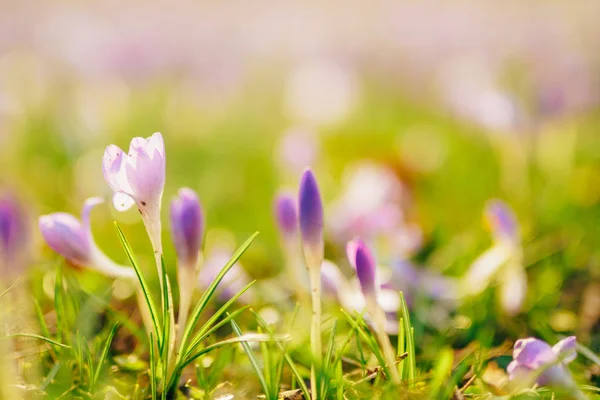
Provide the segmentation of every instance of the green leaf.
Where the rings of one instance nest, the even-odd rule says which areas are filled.
[[[233,255],[226,265],[221,270],[203,294],[197,305],[194,309],[182,336],[182,340],[180,345],[179,354],[185,353],[186,344],[194,329],[200,317],[202,312],[208,303],[217,287],[225,275],[233,266],[244,253],[255,239],[259,233],[255,232]]]
[[[286,341],[290,341],[290,335],[274,335],[274,336],[262,334],[244,334],[243,336],[232,338],[215,343],[206,347],[199,351],[188,359],[183,366],[184,367],[199,357],[211,351],[226,345],[243,342],[277,341],[275,342]]]
[[[15,333],[17,334],[13,334],[5,336],[4,335],[5,338],[20,337],[32,338],[41,340],[53,345],[56,346],[63,348],[69,349],[73,348],[69,345],[63,344],[51,339],[50,338],[35,334],[25,333]]]
[[[251,364],[258,378],[262,388],[265,395],[269,400],[273,400],[271,396],[271,389],[269,386],[260,366],[260,364],[253,351],[247,341],[242,341],[241,344],[250,361]],[[234,331],[239,337],[243,337],[242,332],[237,324],[234,320],[231,320],[231,325]],[[265,370],[267,366],[265,363]]]
[[[158,315],[156,306],[151,294],[150,290],[135,256],[130,245],[121,229],[115,220],[115,226],[117,230],[120,241],[129,259],[131,264],[135,271],[143,294],[150,313],[156,338],[157,343],[161,348],[162,340],[161,330],[158,319]]]
[[[321,373],[321,389],[320,398],[326,398],[328,390],[329,382],[332,376],[335,376],[329,370],[332,364],[332,360],[335,343],[335,338],[337,329],[337,325],[338,321],[336,319],[333,324],[329,338],[325,359]]]
[[[91,387],[93,388],[98,381],[103,364],[107,356],[113,339],[118,327],[118,324],[114,324],[114,325],[110,332],[108,337],[103,346],[102,351],[98,360],[97,366],[93,377]]]

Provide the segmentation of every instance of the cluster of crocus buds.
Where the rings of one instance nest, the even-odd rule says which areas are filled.
[[[463,279],[464,293],[471,295],[476,295],[482,292],[495,279],[499,285],[498,299],[503,310],[509,315],[513,315],[519,312],[525,299],[527,291],[527,277],[524,269],[521,242],[521,237],[518,224],[512,211],[504,202],[497,200],[491,200],[486,206],[484,213],[484,218],[492,233],[492,246],[473,262]]]
[[[544,341],[533,337],[517,340],[514,345],[513,354],[513,360],[507,367],[509,379],[519,386],[527,387],[535,383],[539,385],[557,389],[575,399],[586,399],[585,395],[579,390],[566,366],[577,357],[576,346],[576,340],[575,336],[570,336],[551,346]]]

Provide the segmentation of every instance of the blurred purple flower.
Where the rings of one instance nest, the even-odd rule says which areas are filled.
[[[205,226],[203,212],[198,198],[196,194],[192,189],[186,188],[181,188],[176,196],[171,203],[171,226],[173,242],[176,250],[178,261],[182,267],[189,268],[193,270],[197,268],[199,253],[203,238]]]
[[[513,353],[513,361],[508,365],[507,370],[510,380],[519,382],[526,386],[531,386],[535,381],[538,385],[566,389],[577,389],[571,375],[565,366],[576,358],[576,339],[573,335],[562,340],[552,347],[544,341],[530,337],[531,338],[520,339],[515,342]]]
[[[296,200],[290,193],[282,192],[277,196],[275,200],[274,213],[278,228],[284,239],[289,240],[294,239],[298,231],[298,213],[296,204]]]
[[[484,212],[484,218],[491,230],[493,242],[492,246],[477,258],[471,265],[463,278],[461,294],[470,295],[477,295],[487,288],[494,279],[499,283],[498,297],[503,310],[510,315],[516,315],[520,310],[527,293],[527,276],[523,264],[523,258],[519,228],[514,214],[506,204],[499,200],[490,200]]]
[[[306,165],[313,165],[316,159],[318,152],[318,141],[315,133],[310,130],[294,127],[284,132],[276,148],[276,155],[282,167],[294,173],[300,173],[304,169]]]
[[[19,201],[13,196],[5,193],[0,199],[0,266],[2,269],[2,277],[11,277],[20,273],[25,266],[24,264],[28,254],[28,250],[30,239],[29,228],[27,224],[27,216]]]
[[[310,169],[306,169],[301,179],[299,191],[299,223],[304,253],[308,268],[320,268],[323,258],[324,247],[323,228],[323,207],[320,192],[315,177]]]
[[[355,268],[362,292],[366,296],[372,296],[376,294],[376,272],[377,266],[374,258],[370,250],[362,240],[353,240],[348,243],[346,249],[348,258],[351,265]]]
[[[132,278],[136,275],[132,268],[118,265],[102,252],[97,246],[93,238],[90,225],[90,214],[93,207],[103,202],[103,199],[95,197],[85,200],[82,212],[81,221],[71,214],[60,212],[44,215],[39,218],[39,227],[43,237],[49,247],[64,257],[72,264],[82,267],[89,267],[111,277],[125,277]]]
[[[421,246],[421,233],[418,227],[406,223],[403,212],[403,203],[405,199],[405,188],[392,170],[384,166],[369,162],[364,162],[351,169],[345,178],[342,193],[332,204],[327,221],[328,227],[332,234],[333,239],[339,243],[345,243],[355,237],[360,237],[368,241],[376,240],[386,242],[392,257],[406,257]]]
[[[102,166],[105,179],[115,193],[113,200],[116,209],[122,211],[126,210],[136,203],[142,214],[148,213],[148,209],[158,208],[159,210],[165,181],[165,150],[162,135],[158,132],[147,138],[135,137],[131,141],[128,155],[124,153],[118,146],[110,145],[105,150]]]

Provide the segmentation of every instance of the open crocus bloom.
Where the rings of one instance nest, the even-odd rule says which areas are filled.
[[[135,202],[143,215],[148,212],[152,213],[155,208],[159,209],[165,181],[165,149],[162,135],[158,132],[147,138],[136,137],[131,140],[129,153],[124,153],[117,145],[109,145],[105,151],[102,166],[105,179],[114,191],[113,203],[116,209],[122,211],[129,209]]]
[[[576,358],[576,339],[573,335],[562,340],[552,347],[548,343],[532,337],[518,340],[515,343],[513,353],[513,361],[508,365],[507,369],[510,381],[518,381],[530,386],[534,382],[542,386],[569,388],[574,385],[572,378],[566,366],[569,363]]]
[[[66,258],[68,262],[78,266],[91,268],[111,277],[122,277],[135,278],[135,271],[131,268],[118,265],[101,251],[96,244],[93,238],[90,225],[90,213],[94,206],[103,202],[103,199],[95,197],[85,201],[82,212],[81,221],[71,214],[60,212],[44,215],[39,218],[39,228],[46,243],[55,251]]]
[[[492,200],[487,204],[484,214],[484,218],[491,230],[493,245],[473,262],[463,279],[464,293],[476,295],[482,292],[495,279],[499,285],[499,299],[502,307],[510,316],[518,313],[525,298],[527,290],[527,277],[523,266],[521,240],[518,224],[514,215],[506,204],[498,200]]]

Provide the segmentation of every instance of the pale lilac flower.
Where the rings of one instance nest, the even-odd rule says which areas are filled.
[[[113,200],[115,208],[121,211],[128,209],[135,203],[142,213],[153,207],[160,207],[165,179],[165,150],[162,135],[158,132],[147,138],[136,137],[131,140],[129,153],[125,153],[118,146],[112,145],[108,146],[105,151],[102,164],[104,177],[115,193]]]
[[[282,192],[275,199],[274,211],[275,217],[279,231],[284,239],[287,240],[295,239],[298,231],[298,214],[296,200],[292,195],[286,192]]]
[[[323,207],[319,190],[315,177],[310,169],[306,169],[302,177],[299,190],[299,223],[304,253],[308,268],[320,268],[323,257],[324,249],[323,226]]]
[[[172,200],[170,212],[172,237],[178,260],[181,265],[193,269],[197,269],[199,253],[203,238],[205,226],[204,218],[201,206],[197,195],[192,189],[186,188],[181,188],[178,193],[177,197]]]
[[[362,291],[365,296],[371,296],[376,294],[376,265],[375,260],[369,248],[360,240],[353,240],[347,244],[347,255],[351,265],[355,268]]]
[[[283,133],[276,147],[276,156],[281,166],[285,169],[295,174],[302,172],[306,165],[311,165],[315,163],[319,152],[319,146],[317,134],[311,130],[300,127],[292,127]]]
[[[2,277],[11,277],[20,273],[25,266],[25,261],[28,255],[28,249],[30,241],[29,227],[27,223],[27,216],[19,201],[14,196],[5,193],[0,199],[0,268],[2,268]]]
[[[407,197],[405,188],[393,170],[385,166],[370,162],[361,162],[347,171],[344,175],[341,195],[330,205],[327,221],[327,226],[333,239],[339,243],[345,243],[355,237],[360,237],[368,241],[376,241],[385,243],[390,250],[390,256],[403,258],[411,254],[420,247],[422,241],[420,228],[414,225],[408,224],[404,216],[404,209]]]
[[[530,338],[520,339],[515,342],[513,353],[513,361],[508,365],[507,370],[510,381],[516,381],[526,386],[531,386],[535,381],[538,385],[579,391],[578,390],[566,365],[575,359],[577,355],[576,350],[576,339],[573,335],[562,340],[552,347],[544,341],[531,337]]]
[[[514,315],[519,312],[527,293],[527,278],[524,268],[519,226],[513,213],[506,204],[498,200],[491,200],[486,206],[484,214],[486,222],[490,228],[493,242],[491,247],[477,258],[471,265],[463,279],[461,292],[467,295],[477,295],[487,288],[495,280],[499,285],[498,295],[501,306],[507,314]]]
[[[101,251],[96,244],[93,238],[90,225],[90,213],[93,207],[103,202],[102,198],[89,198],[84,204],[80,221],[69,213],[59,212],[39,217],[39,228],[46,243],[55,251],[64,257],[69,262],[77,266],[91,268],[111,277],[125,277],[132,278],[136,276],[133,268],[118,265]]]

